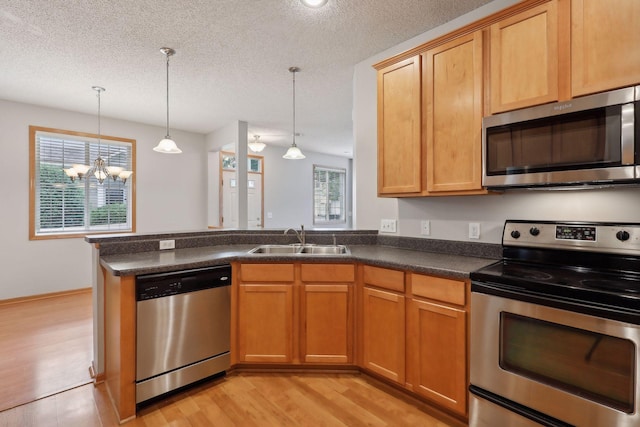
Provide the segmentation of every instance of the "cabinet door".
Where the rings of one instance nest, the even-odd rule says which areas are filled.
[[[351,363],[353,348],[352,284],[305,284],[302,295],[303,300],[301,310],[302,321],[301,340],[303,361],[310,363],[337,363],[344,364]]]
[[[572,95],[577,96],[636,84],[640,83],[640,2],[636,0],[571,0],[572,31],[571,36],[572,84]]]
[[[395,293],[364,287],[363,292],[363,363],[365,368],[401,384],[405,382],[405,297]]]
[[[288,284],[242,284],[239,286],[238,301],[238,360],[242,362],[267,362],[292,363],[293,359],[293,286]]]
[[[444,407],[448,408],[462,415],[466,415],[467,401],[467,380],[466,357],[467,351],[466,340],[466,315],[465,311],[416,299],[412,299],[410,306],[409,340],[411,340],[414,351],[411,371],[413,378],[410,379],[416,392],[430,399]]]
[[[552,1],[503,20],[490,27],[490,96],[491,114],[554,101],[558,100],[558,65],[559,59],[557,1]]]
[[[413,193],[418,193],[422,190],[421,179],[421,163],[420,88],[420,57],[416,56],[378,70],[378,195],[387,195]]]
[[[482,157],[481,144],[482,109],[482,32],[478,32],[459,38],[428,51],[424,56],[426,112],[425,116],[426,134],[427,189],[429,193],[442,192],[454,192],[482,189],[481,178]]]

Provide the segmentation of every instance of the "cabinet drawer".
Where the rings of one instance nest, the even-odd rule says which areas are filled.
[[[404,284],[404,272],[400,271],[383,268],[368,266],[364,266],[364,283],[375,286],[400,292],[404,292],[405,289]]]
[[[417,274],[411,274],[412,294],[418,296],[440,301],[458,305],[465,305],[466,298],[465,285],[464,281],[443,278]]]
[[[294,268],[293,264],[268,264],[242,264],[240,268],[240,280],[243,282],[292,282],[294,279]]]
[[[354,267],[352,264],[301,264],[301,280],[304,282],[353,282],[355,278]]]

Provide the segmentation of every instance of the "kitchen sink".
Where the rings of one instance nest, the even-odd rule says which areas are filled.
[[[342,245],[306,245],[302,247],[300,253],[305,254],[326,255],[351,254],[346,246]]]
[[[250,250],[249,253],[258,254],[294,254],[298,253],[301,249],[301,245],[261,245]]]
[[[288,255],[350,255],[349,249],[343,245],[322,245],[308,244],[304,245],[295,244],[291,245],[261,245],[254,248],[249,251],[250,254]]]

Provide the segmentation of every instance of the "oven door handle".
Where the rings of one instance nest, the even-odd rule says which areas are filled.
[[[469,392],[474,395],[506,409],[528,419],[529,419],[546,427],[574,427],[574,426],[527,407],[481,388],[474,385],[469,385]]]
[[[471,293],[480,293],[520,301],[547,306],[564,310],[578,312],[584,314],[620,321],[632,324],[639,324],[638,309],[629,309],[622,307],[614,307],[609,305],[593,303],[586,304],[577,300],[560,296],[552,296],[531,291],[522,287],[507,284],[475,281],[471,281]]]

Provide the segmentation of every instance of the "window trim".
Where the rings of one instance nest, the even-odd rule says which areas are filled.
[[[29,128],[29,240],[43,240],[77,238],[83,238],[87,235],[129,233],[135,233],[136,229],[136,175],[135,171],[136,167],[136,140],[127,138],[73,131],[30,125]],[[43,235],[36,234],[36,180],[35,173],[36,169],[35,165],[36,159],[36,132],[45,132],[78,137],[97,139],[122,142],[131,144],[131,165],[133,173],[127,182],[131,187],[131,231],[125,231],[119,230],[109,231],[81,232],[77,233],[55,233]]]
[[[347,188],[347,169],[342,167],[332,166],[325,166],[318,164],[314,164],[312,174],[312,214],[313,216],[312,221],[313,225],[325,226],[338,225],[346,225],[348,221],[347,216],[347,205],[348,201]],[[344,217],[340,220],[334,220],[320,221],[316,220],[315,209],[315,179],[316,169],[319,169],[331,172],[339,172],[344,174],[344,185],[342,194],[343,200]]]

